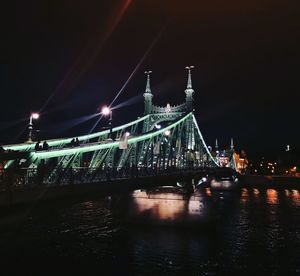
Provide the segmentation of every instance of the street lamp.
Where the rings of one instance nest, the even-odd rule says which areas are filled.
[[[39,114],[37,113],[32,113],[30,117],[30,119],[28,127],[29,132],[28,135],[28,142],[32,142],[33,140],[32,141],[33,136],[32,138],[33,134],[33,120],[37,120],[39,118]]]
[[[164,134],[166,136],[170,136],[171,132],[169,129],[165,131]]]
[[[109,135],[111,139],[112,137],[112,111],[110,107],[106,106],[104,106],[101,111],[101,114],[106,117],[109,116],[109,125],[110,133]]]

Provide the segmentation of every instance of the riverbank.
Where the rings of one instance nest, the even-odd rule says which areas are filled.
[[[44,201],[57,199],[74,198],[83,198],[109,194],[143,188],[149,188],[159,185],[156,183],[163,183],[163,185],[176,185],[177,181],[191,182],[192,175],[188,175],[185,177],[182,175],[175,175],[173,176],[167,175],[155,176],[130,179],[121,179],[96,183],[75,184],[71,185],[47,186],[38,186],[28,189],[0,192],[0,207],[21,205],[39,201]],[[244,175],[241,180],[242,186],[252,188],[261,188],[266,189],[270,188],[283,189],[300,189],[300,178],[295,177],[275,176]]]
[[[300,178],[298,177],[284,176],[276,176],[278,175],[271,176],[265,175],[267,176],[259,175],[243,175],[242,177],[242,181],[243,185],[247,187],[262,188],[279,188],[285,189],[287,188],[300,189]]]

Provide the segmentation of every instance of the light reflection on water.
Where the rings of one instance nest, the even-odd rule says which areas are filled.
[[[255,198],[259,198],[260,195],[260,191],[258,189],[254,188],[253,190],[253,194]]]
[[[242,203],[246,203],[248,200],[248,189],[244,188],[242,190],[240,201]]]
[[[181,189],[142,190],[127,194],[116,195],[82,202],[67,202],[57,205],[49,203],[34,209],[25,221],[9,228],[4,233],[4,228],[0,228],[0,255],[3,260],[23,260],[23,263],[35,264],[39,260],[49,260],[48,269],[55,263],[61,260],[74,260],[72,266],[76,267],[80,263],[76,260],[85,260],[85,270],[89,270],[91,260],[95,261],[93,266],[100,274],[113,275],[253,275],[295,275],[300,272],[298,257],[300,253],[300,197],[298,189],[273,189],[245,188],[238,192],[218,192],[207,188],[191,194]]]
[[[294,205],[296,206],[300,206],[300,194],[298,190],[292,190],[291,198]]]
[[[277,205],[279,201],[278,196],[278,192],[274,189],[268,189],[266,192],[266,199],[267,203],[273,205]]]
[[[136,220],[138,219],[142,221],[145,220],[148,222],[152,221],[165,222],[179,222],[198,221],[204,218],[209,210],[209,201],[204,194],[198,192],[197,190],[192,193],[187,193],[184,189],[174,188],[173,189],[160,187],[160,188],[148,191],[140,190],[135,191],[130,198],[129,203],[129,211],[128,215]]]
[[[211,196],[212,195],[211,191],[212,190],[208,187],[205,188],[205,193],[207,196]]]
[[[165,199],[141,198],[137,197],[133,199],[136,205],[135,212],[143,214],[147,213],[151,213],[151,216],[156,218],[160,220],[171,219],[173,219],[179,216],[185,209],[185,205],[186,205],[184,200],[174,199]],[[163,193],[162,196],[164,196]]]
[[[252,188],[254,189],[244,188],[243,188],[241,193],[240,202],[244,204],[248,204],[251,198],[252,201],[252,195],[255,200],[256,200],[265,202],[270,205],[276,205],[280,204],[280,200],[288,202],[288,204],[291,204],[296,206],[300,206],[300,194],[298,190],[294,189],[289,189],[277,190],[272,188],[266,189]]]

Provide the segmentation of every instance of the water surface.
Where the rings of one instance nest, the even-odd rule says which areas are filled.
[[[0,258],[3,275],[12,275],[17,271],[27,275],[68,275],[78,273],[85,275],[293,275],[300,275],[300,190],[244,189],[240,192],[217,193],[207,189],[193,195],[183,193],[159,192],[151,193],[143,191],[131,194],[115,195],[81,202],[69,200],[39,204],[13,212],[8,216],[1,215],[0,224]]]

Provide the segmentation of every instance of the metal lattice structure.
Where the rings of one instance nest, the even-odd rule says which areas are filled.
[[[11,150],[27,152],[25,165],[29,170],[37,168],[41,163],[47,166],[48,172],[43,181],[50,184],[61,181],[62,173],[67,174],[69,169],[87,168],[81,177],[90,181],[96,179],[103,171],[112,170],[116,172],[129,170],[134,167],[140,170],[161,171],[175,169],[214,167],[219,166],[206,145],[193,112],[193,99],[194,91],[192,87],[191,73],[192,65],[188,68],[188,78],[186,91],[186,100],[182,105],[161,107],[154,105],[152,101],[153,97],[150,84],[150,71],[146,72],[147,76],[147,82],[144,94],[144,116],[128,123],[112,129],[112,136],[110,136],[110,129],[78,137],[80,144],[75,146],[70,144],[72,138],[67,138],[48,140],[49,149],[36,151],[34,143],[28,143],[4,146],[6,150]],[[10,161],[5,167],[11,166],[14,161]]]

